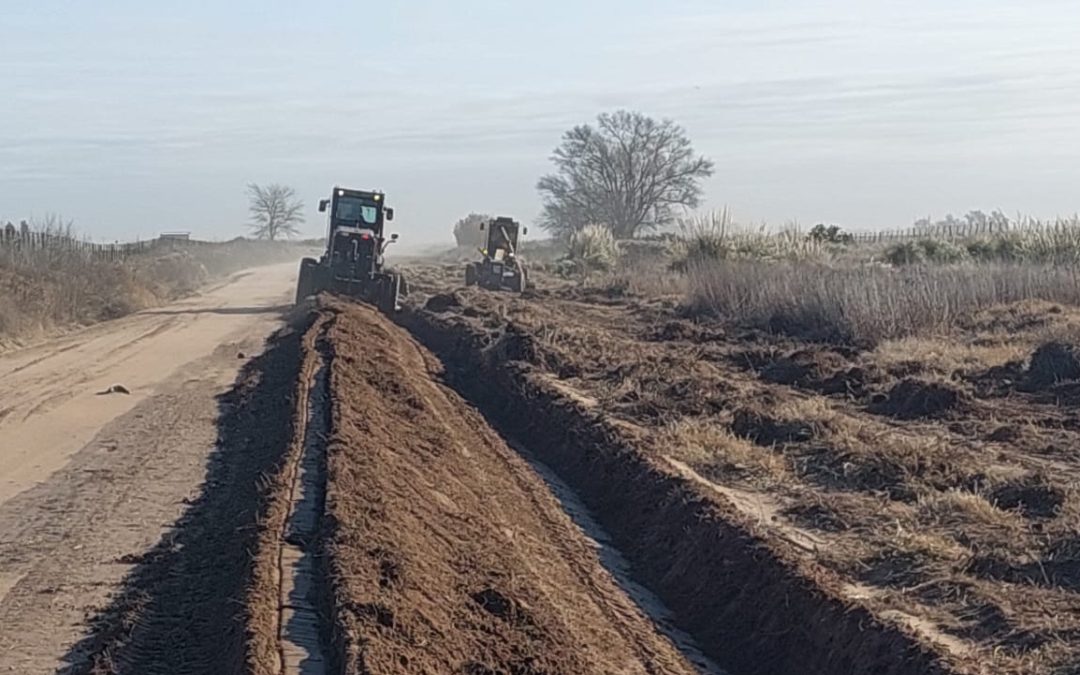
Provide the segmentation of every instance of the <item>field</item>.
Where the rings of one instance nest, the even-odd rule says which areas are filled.
[[[415,293],[395,323],[363,305],[326,297],[298,312],[242,380],[222,429],[254,451],[226,457],[226,476],[265,474],[254,495],[225,499],[216,482],[208,483],[204,515],[180,530],[195,545],[143,563],[107,611],[86,648],[90,672],[171,672],[163,664],[207,659],[249,672],[456,673],[948,673],[1066,674],[1080,664],[1079,421],[1073,406],[1080,397],[1080,309],[1065,302],[968,294],[947,320],[840,325],[827,318],[776,323],[748,313],[736,321],[717,308],[722,270],[650,287],[619,272],[584,283],[537,271],[535,288],[522,296],[460,289],[460,265],[412,263],[407,267]],[[186,568],[212,593],[184,596],[166,570]],[[204,638],[168,643],[167,637],[193,615],[202,617]],[[1012,271],[996,290],[1015,288]]]

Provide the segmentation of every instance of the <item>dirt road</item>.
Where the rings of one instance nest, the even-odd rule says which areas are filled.
[[[149,549],[180,515],[204,479],[207,461],[218,437],[219,400],[247,359],[261,350],[264,337],[281,324],[282,312],[290,302],[296,266],[292,263],[245,271],[191,299],[94,327],[35,347],[0,356],[0,672],[53,672],[85,630],[85,616],[101,606],[139,554]],[[118,384],[130,393],[101,393]]]
[[[702,673],[669,641],[601,564],[594,546],[574,524],[534,470],[459,396],[440,382],[443,365],[400,328],[364,305],[334,302],[325,309],[321,341],[329,362],[329,432],[326,443],[326,564],[340,669],[347,673]],[[282,631],[287,638],[291,627],[285,622]],[[309,672],[300,667],[283,672]]]

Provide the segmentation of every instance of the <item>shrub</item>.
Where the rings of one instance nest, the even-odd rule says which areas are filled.
[[[922,249],[925,258],[928,262],[940,264],[952,264],[962,262],[968,258],[966,249],[950,241],[941,239],[923,239],[918,242],[918,246]]]
[[[999,256],[998,242],[994,240],[980,239],[967,242],[965,246],[968,255],[973,261],[980,262],[988,262],[1002,260]]]
[[[680,234],[674,241],[672,246],[673,260],[670,267],[676,271],[685,272],[690,266],[710,261],[721,260],[730,257],[733,250],[731,236],[728,231],[732,225],[729,211],[725,209],[692,219],[680,221],[679,226]]]
[[[891,245],[886,248],[884,255],[885,260],[890,264],[894,266],[899,266],[916,264],[926,262],[922,248],[915,241],[908,241]]]
[[[686,272],[690,267],[710,261],[736,259],[777,260],[803,260],[821,258],[826,252],[822,242],[812,237],[804,236],[793,226],[778,232],[770,232],[766,227],[750,228],[735,225],[728,210],[724,209],[698,217],[681,221],[679,226],[680,232],[672,248],[671,270]]]
[[[619,249],[613,233],[608,227],[601,225],[588,225],[570,235],[568,242],[567,258],[578,271],[586,272],[597,271],[609,271],[614,267],[619,257]]]
[[[491,215],[472,213],[456,222],[453,231],[457,246],[465,248],[475,249],[483,247],[486,242],[486,232],[480,229],[481,224],[492,220]]]
[[[1029,263],[1059,265],[1080,263],[1080,219],[1072,218],[1046,222],[1031,220],[1020,220],[1007,229],[999,223],[997,231],[965,230],[980,232],[969,237],[953,238],[947,235],[937,236],[924,236],[916,240],[906,240],[887,246],[884,259],[896,266],[926,263],[937,264],[948,264],[966,261],[981,263]],[[960,231],[962,225],[955,225],[952,231],[938,226],[940,232]]]
[[[849,233],[845,233],[839,226],[833,225],[827,226],[823,224],[818,224],[811,229],[807,236],[810,239],[822,243],[836,244],[845,246],[854,243],[854,237]]]
[[[894,266],[899,266],[928,263],[935,264],[952,264],[962,262],[968,259],[969,253],[967,249],[945,239],[921,239],[914,241],[906,241],[891,245],[885,250],[884,259]]]

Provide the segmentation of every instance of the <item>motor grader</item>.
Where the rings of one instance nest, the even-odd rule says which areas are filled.
[[[319,212],[329,212],[326,251],[319,259],[305,258],[301,261],[295,302],[300,303],[306,298],[324,291],[329,291],[357,298],[373,304],[385,313],[392,313],[400,309],[400,297],[408,291],[401,275],[385,268],[384,255],[386,248],[399,238],[396,233],[385,236],[384,229],[385,222],[393,220],[395,210],[385,205],[385,194],[375,191],[366,191],[335,187],[330,198],[319,201]]]
[[[475,286],[491,290],[508,290],[519,293],[527,289],[527,273],[523,262],[518,254],[518,246],[519,234],[527,234],[527,228],[521,228],[519,223],[508,217],[499,217],[488,223],[480,223],[480,229],[487,231],[487,240],[486,247],[479,250],[483,256],[483,261],[469,263],[465,269],[465,286]]]

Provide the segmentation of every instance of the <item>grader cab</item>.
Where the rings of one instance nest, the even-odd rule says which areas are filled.
[[[527,228],[522,228],[518,222],[509,217],[500,217],[488,223],[483,223],[479,226],[488,233],[486,247],[480,250],[484,260],[467,264],[465,271],[465,286],[477,286],[491,290],[508,290],[519,293],[527,289],[527,274],[524,263],[518,253],[519,235],[527,234]]]
[[[319,201],[319,212],[329,213],[326,252],[318,259],[304,258],[301,263],[296,298],[297,304],[312,295],[327,291],[358,298],[375,305],[384,312],[391,313],[400,309],[400,298],[406,291],[402,276],[385,268],[384,254],[387,247],[398,239],[398,234],[384,235],[385,222],[393,221],[394,211],[385,205],[385,195],[380,192],[355,190],[337,187],[330,198]]]

